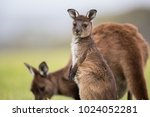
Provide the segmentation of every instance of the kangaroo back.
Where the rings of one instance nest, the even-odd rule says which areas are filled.
[[[148,48],[147,44],[140,33],[139,33],[137,28],[134,26],[130,24],[124,24],[110,23],[106,23],[98,26],[94,28],[93,33],[92,33],[94,38],[93,38],[99,50],[107,61],[109,65],[112,70],[115,77],[117,86],[118,98],[120,98],[124,95],[127,90],[131,92],[135,97],[137,99],[148,99],[148,97],[146,85],[144,75],[144,67],[146,63],[148,56]]]

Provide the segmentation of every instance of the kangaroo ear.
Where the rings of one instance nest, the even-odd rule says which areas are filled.
[[[24,63],[24,64],[30,72],[31,73],[33,77],[37,74],[38,74],[38,72],[35,68],[30,65],[26,63]]]
[[[77,12],[75,9],[69,9],[67,10],[71,18],[75,19],[75,18],[79,16],[78,10]]]
[[[90,21],[94,18],[95,18],[97,11],[98,10],[92,9],[89,11],[88,10],[86,17],[90,19]]]
[[[43,76],[47,76],[48,70],[48,66],[45,61],[44,61],[40,63],[39,67],[40,75]]]

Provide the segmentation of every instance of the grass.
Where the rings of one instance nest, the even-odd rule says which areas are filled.
[[[31,92],[30,91],[30,85],[32,80],[32,76],[31,75],[24,65],[23,63],[26,62],[32,65],[33,66],[38,67],[39,63],[43,61],[45,61],[47,62],[49,66],[50,72],[54,71],[66,65],[69,57],[69,49],[63,50],[65,49],[61,49],[59,50],[51,50],[45,51],[47,50],[35,51],[13,51],[5,52],[1,53],[0,58],[0,99],[12,99],[16,100],[33,99],[33,96]],[[52,99],[67,99],[64,96],[56,96]],[[68,99],[70,99],[71,98],[67,98]]]
[[[0,55],[0,99],[3,100],[29,100],[33,99],[33,95],[30,91],[30,85],[32,80],[32,76],[31,75],[25,67],[23,63],[26,62],[32,65],[33,66],[38,67],[39,63],[43,61],[43,60],[47,62],[49,66],[50,72],[54,71],[60,68],[61,68],[67,64],[70,55],[69,53],[69,49],[59,49],[53,50],[47,49],[49,50],[33,51],[12,51],[2,52]],[[149,95],[150,98],[150,60],[149,60],[145,70],[145,72],[146,79]],[[63,99],[61,100],[68,99],[73,99],[68,97],[56,95],[52,99],[58,100]],[[122,99],[126,99],[126,95],[125,97]]]
[[[150,99],[150,59],[149,59],[146,66],[145,70],[145,74],[147,86],[148,90],[149,97]]]

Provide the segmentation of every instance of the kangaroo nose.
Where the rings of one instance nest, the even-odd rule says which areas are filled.
[[[80,32],[80,30],[78,29],[76,29],[76,34],[79,34]]]
[[[80,30],[76,29],[76,33],[79,33],[79,31]]]

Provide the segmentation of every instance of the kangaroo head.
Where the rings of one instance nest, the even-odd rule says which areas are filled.
[[[32,84],[31,87],[31,91],[35,97],[36,100],[40,100],[47,99],[52,97],[55,91],[55,87],[54,84],[51,79],[51,75],[49,74],[48,73],[48,67],[46,63],[47,62],[42,62],[39,66],[39,70],[38,70],[30,65],[26,63],[24,63],[25,65],[33,76]]]
[[[68,12],[70,16],[73,20],[73,25],[72,32],[73,30],[73,35],[78,38],[84,38],[90,36],[90,35],[92,31],[92,24],[91,20],[96,16],[97,11],[95,9],[91,9],[90,12],[89,10],[85,16],[84,15],[80,15],[75,9],[68,9]]]

